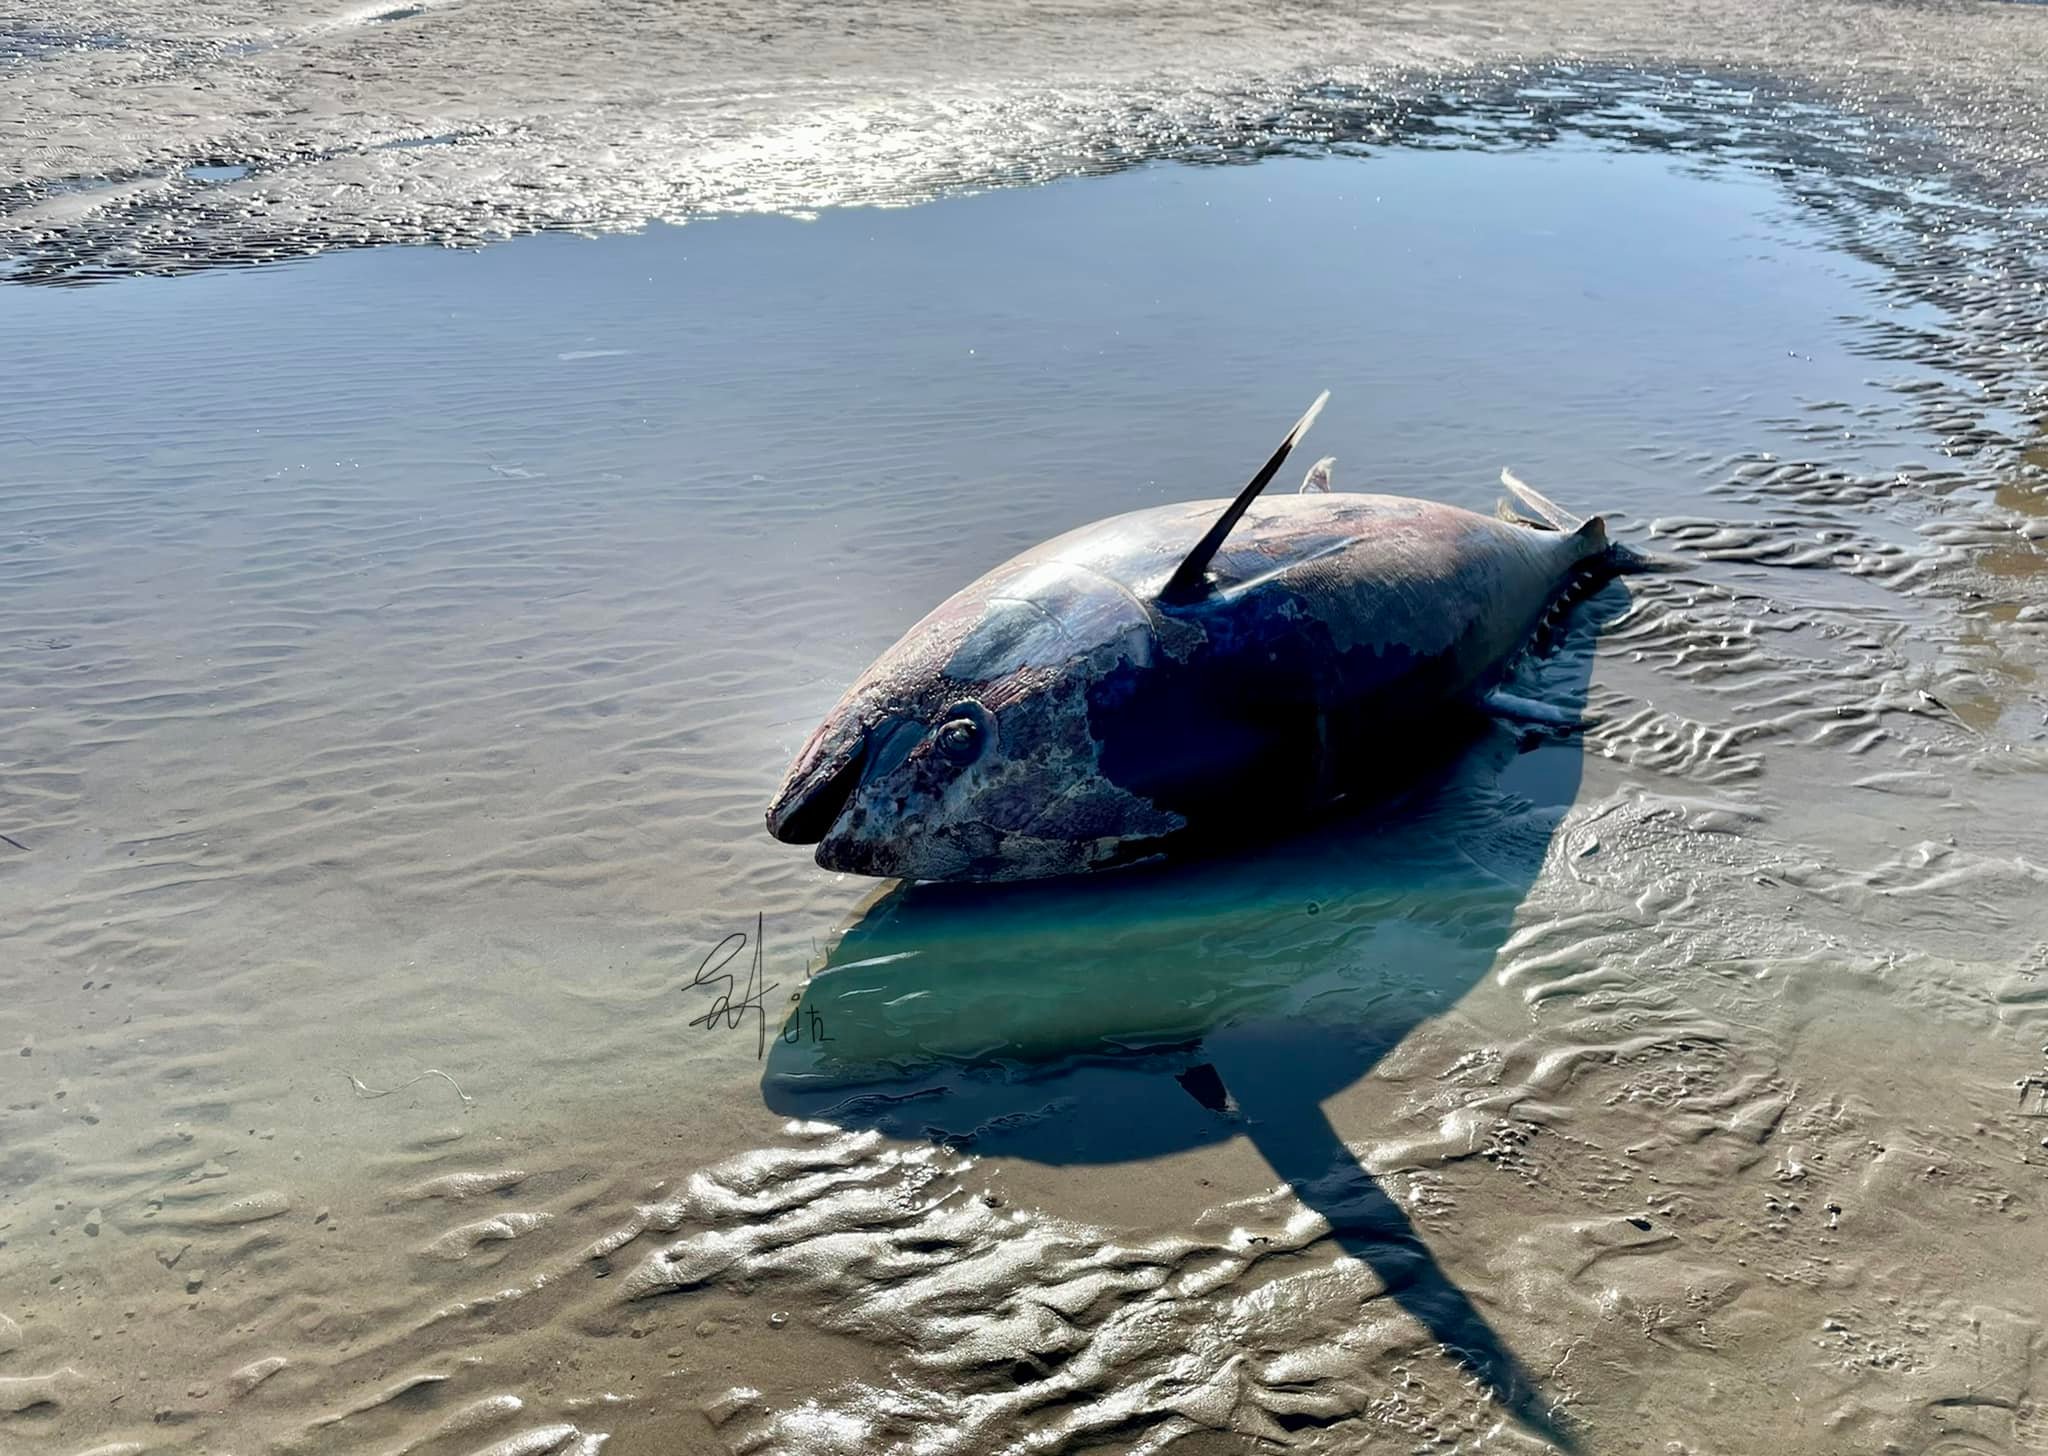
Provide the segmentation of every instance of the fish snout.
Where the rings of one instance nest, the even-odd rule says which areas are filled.
[[[773,837],[785,843],[804,845],[821,843],[832,830],[862,781],[868,758],[868,735],[856,720],[835,717],[819,727],[799,754],[766,813],[767,828]]]

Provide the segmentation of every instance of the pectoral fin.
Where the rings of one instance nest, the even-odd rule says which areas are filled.
[[[1582,715],[1540,701],[1497,689],[1485,696],[1480,705],[1490,714],[1509,721],[1581,732],[1599,722],[1597,715]]]
[[[1320,394],[1283,440],[1276,451],[1182,561],[1159,592],[1160,601],[1171,603],[1184,603],[1200,597],[1207,591],[1206,569],[1232,528],[1276,474],[1290,453],[1315,420],[1330,395],[1327,390]]]

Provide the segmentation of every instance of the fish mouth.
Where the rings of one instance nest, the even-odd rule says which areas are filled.
[[[767,811],[766,822],[771,836],[787,844],[808,845],[821,843],[832,830],[861,783],[869,755],[868,735],[859,729],[832,731],[830,725],[820,729],[792,768],[782,788]]]

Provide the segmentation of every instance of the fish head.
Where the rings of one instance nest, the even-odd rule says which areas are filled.
[[[850,873],[927,880],[1010,880],[1074,873],[1145,857],[1148,844],[1180,827],[1180,820],[1104,778],[1090,718],[1091,697],[1107,683],[1150,664],[1155,645],[1152,610],[1115,580],[1065,561],[1026,556],[999,568],[950,598],[909,631],[863,674],[801,748],[767,814],[768,830],[784,842],[815,845],[819,865]]]

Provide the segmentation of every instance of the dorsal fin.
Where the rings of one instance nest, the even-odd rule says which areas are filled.
[[[1328,390],[1321,393],[1280,444],[1277,450],[1177,567],[1159,594],[1161,601],[1182,602],[1197,598],[1207,591],[1206,569],[1227,536],[1252,502],[1275,476],[1290,453],[1313,423],[1329,396]]]

